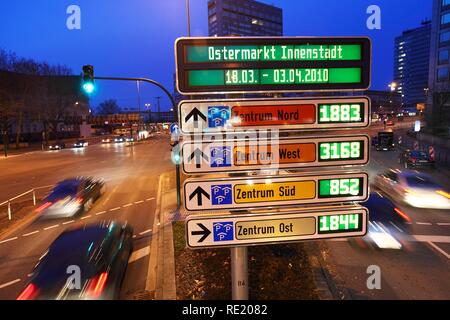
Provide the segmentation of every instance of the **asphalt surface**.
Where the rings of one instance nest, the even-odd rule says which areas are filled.
[[[370,236],[366,236],[364,241],[350,241],[346,240],[324,241],[327,249],[323,250],[323,254],[329,262],[328,266],[330,273],[336,276],[334,281],[346,294],[346,298],[353,299],[450,299],[450,210],[437,210],[414,208],[405,204],[394,202],[396,206],[411,217],[411,224],[402,225],[394,222],[381,225],[371,225],[370,231],[381,231],[380,227],[387,231],[402,247],[398,249],[381,249],[371,241]],[[385,171],[389,168],[403,169],[397,162],[399,151],[377,152],[371,147],[370,162],[366,169],[372,183],[376,175]],[[450,173],[448,169],[441,168],[437,170],[421,170],[432,176],[436,181],[450,191]],[[368,289],[367,284],[369,266],[379,266],[381,273],[381,289]],[[406,134],[405,130],[398,130],[397,134]],[[367,134],[374,135],[374,130],[370,130]]]
[[[25,285],[29,274],[36,262],[56,237],[64,230],[78,225],[94,223],[103,220],[116,220],[129,223],[134,229],[134,251],[130,259],[121,292],[121,298],[132,298],[144,290],[147,278],[150,248],[160,173],[175,169],[170,158],[169,141],[167,135],[157,135],[147,141],[130,146],[125,144],[92,145],[82,149],[67,149],[59,151],[34,152],[6,159],[0,161],[0,200],[19,194],[32,188],[56,183],[65,178],[76,176],[91,176],[104,179],[106,186],[105,194],[95,202],[90,211],[74,218],[51,220],[36,220],[20,228],[0,242],[0,299],[15,299]]]
[[[99,220],[111,219],[126,221],[134,227],[134,252],[130,260],[121,293],[121,298],[133,298],[144,290],[147,275],[159,175],[172,169],[167,136],[157,136],[150,141],[130,147],[125,145],[97,145],[78,150],[69,149],[55,152],[36,152],[0,161],[0,200],[16,195],[31,188],[55,183],[67,177],[79,175],[89,175],[104,179],[106,183],[106,192],[89,212],[75,219],[36,221],[20,229],[0,242],[0,299],[14,299],[23,287],[34,264],[52,241],[65,229],[77,224],[92,223]],[[384,226],[400,245],[401,249],[381,249],[367,242],[342,239],[324,242],[327,265],[338,287],[345,290],[346,298],[357,299],[450,299],[450,212],[446,210],[434,210],[418,209],[399,204],[395,204],[411,217],[411,224],[405,226],[394,224]],[[378,174],[390,168],[400,168],[397,162],[398,152],[378,152],[371,148],[370,163],[363,169],[369,173],[371,181]],[[366,283],[368,277],[367,268],[373,265],[379,266],[381,271],[381,289],[368,289]],[[450,190],[450,171],[442,169],[427,171],[438,182]],[[380,128],[372,128],[359,131],[344,131],[348,134],[365,133],[373,137]],[[404,134],[405,130],[397,132]]]

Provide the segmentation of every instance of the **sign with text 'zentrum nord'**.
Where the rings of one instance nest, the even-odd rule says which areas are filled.
[[[184,184],[184,203],[186,210],[190,211],[248,209],[263,207],[292,206],[305,204],[365,201],[368,197],[368,175],[363,172],[346,172],[342,173],[327,173],[312,175],[259,176],[250,176],[243,178],[199,179],[187,179]]]
[[[339,137],[303,138],[279,138],[268,140],[252,139],[217,141],[210,142],[206,141],[186,141],[181,145],[183,164],[183,171],[187,174],[244,171],[264,169],[291,169],[309,167],[361,165],[367,164],[369,153],[369,138],[365,135],[337,136]]]
[[[192,248],[218,247],[246,245],[260,245],[264,244],[297,241],[347,237],[364,236],[367,230],[368,216],[368,209],[358,206],[351,207],[310,209],[303,210],[299,209],[291,212],[251,214],[244,215],[198,216],[189,216],[186,222],[186,233],[187,245]]]
[[[262,92],[270,92],[336,90],[366,90],[370,85],[371,49],[371,40],[365,37],[210,37],[208,38],[180,38],[176,40],[175,47],[177,82],[177,90],[183,94]]]
[[[312,129],[310,130],[323,129],[364,128],[368,126],[370,121],[370,100],[366,97],[334,97],[330,98],[321,98],[245,99],[199,100],[181,101],[178,107],[181,131],[186,134],[206,133],[242,131],[256,129],[265,130],[270,129],[289,130]]]

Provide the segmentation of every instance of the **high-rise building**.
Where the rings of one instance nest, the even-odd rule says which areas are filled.
[[[434,0],[433,3],[432,23],[429,72],[427,109],[426,112],[428,123],[432,125],[435,133],[450,133],[450,54],[450,0]]]
[[[252,0],[210,0],[208,3],[208,24],[209,36],[226,36],[230,35],[251,36],[283,36],[282,13],[282,9],[277,7]]]
[[[405,31],[399,36],[395,38],[394,59],[394,80],[397,85],[395,90],[401,94],[403,104],[405,108],[414,109],[424,106],[427,98],[425,88],[428,88],[428,82],[430,47],[431,21],[424,21],[420,27]]]

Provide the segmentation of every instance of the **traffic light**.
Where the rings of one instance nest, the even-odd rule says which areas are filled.
[[[94,80],[94,67],[91,65],[84,65],[82,69],[83,70],[82,81],[82,85],[83,89],[87,94],[91,94],[94,90],[95,89]]]

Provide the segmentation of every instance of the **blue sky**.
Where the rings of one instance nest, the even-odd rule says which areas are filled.
[[[136,76],[149,77],[160,82],[173,91],[174,56],[172,47],[176,38],[187,35],[185,0],[38,0],[0,1],[0,47],[24,57],[68,65],[77,75],[84,64],[94,64],[96,76]],[[284,36],[340,36],[365,35],[371,37],[373,42],[373,66],[372,89],[387,89],[387,85],[392,79],[394,38],[405,30],[419,26],[421,21],[431,17],[431,0],[381,0],[377,1],[355,0],[274,0],[263,2],[283,8]],[[90,102],[95,106],[105,99],[112,98],[117,99],[122,107],[137,106],[136,83],[115,83],[102,81],[97,83],[97,92]],[[190,0],[191,16],[191,36],[207,36],[207,0]],[[163,110],[170,109],[169,102],[161,91],[143,83],[141,104],[148,103],[156,106],[156,96],[162,96],[161,105]],[[66,26],[66,8],[73,3],[81,8],[81,30],[68,30]],[[381,30],[369,30],[366,26],[366,8],[373,3],[381,8]]]

